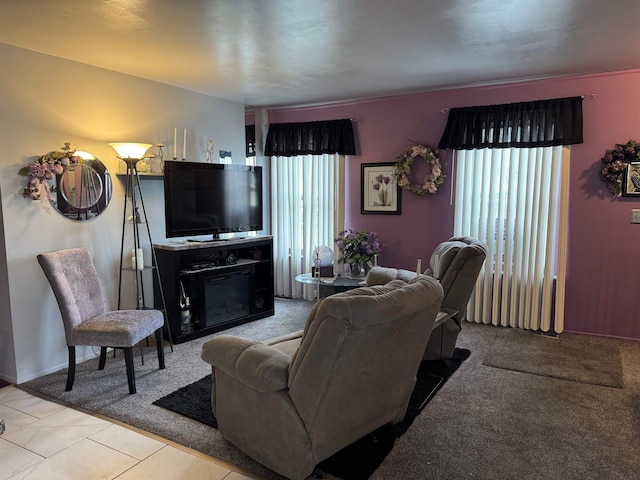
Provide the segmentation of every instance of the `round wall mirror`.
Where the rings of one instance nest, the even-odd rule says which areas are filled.
[[[82,163],[70,165],[60,174],[48,181],[53,197],[50,204],[64,216],[73,220],[89,220],[101,214],[106,208],[111,198],[112,190],[111,177],[105,165],[98,159],[89,153],[78,151],[75,153],[83,159]]]

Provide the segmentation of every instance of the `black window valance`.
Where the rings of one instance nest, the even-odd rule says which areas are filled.
[[[452,108],[449,113],[447,124],[438,148],[444,149],[469,150],[479,148],[498,148],[519,147],[524,148],[575,144],[583,142],[582,97],[565,98],[496,105],[458,108]]]
[[[307,122],[270,124],[265,146],[265,156],[291,156],[309,154],[330,154],[355,155],[355,144],[352,123],[350,119]]]
[[[245,128],[246,155],[246,157],[252,157],[256,155],[255,144],[255,125],[246,125]]]

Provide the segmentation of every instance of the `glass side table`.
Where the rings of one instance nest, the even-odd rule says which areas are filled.
[[[294,277],[297,282],[316,286],[316,298],[319,299],[341,292],[364,286],[366,283],[366,277],[355,277],[340,275],[333,277],[313,277],[311,273],[305,273]]]

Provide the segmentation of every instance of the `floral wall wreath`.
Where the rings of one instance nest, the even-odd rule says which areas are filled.
[[[616,144],[615,149],[609,150],[601,160],[603,165],[600,171],[600,177],[607,185],[608,190],[616,197],[622,196],[623,184],[628,165],[633,162],[640,162],[640,144],[634,140],[630,140],[625,144]]]
[[[82,163],[82,157],[75,155],[75,149],[72,149],[69,142],[66,142],[60,151],[51,151],[46,154],[41,156],[38,160],[20,169],[18,173],[20,175],[28,177],[26,186],[23,191],[23,197],[35,200],[40,200],[44,206],[52,197],[48,181],[63,173],[66,168],[70,165]]]
[[[435,193],[443,182],[445,177],[442,173],[441,163],[435,151],[427,146],[418,144],[413,146],[395,159],[396,163],[393,174],[397,182],[398,186],[415,194],[421,196]],[[411,171],[411,165],[420,156],[430,168],[430,172],[425,176],[421,184],[413,184],[410,179]]]

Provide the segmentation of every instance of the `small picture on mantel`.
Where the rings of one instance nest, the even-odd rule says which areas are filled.
[[[640,196],[640,162],[632,162],[628,164],[626,172],[625,171],[622,196]]]

